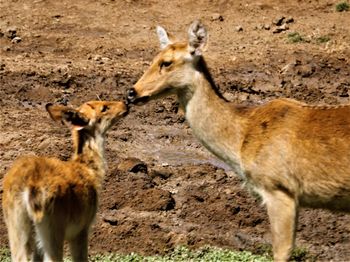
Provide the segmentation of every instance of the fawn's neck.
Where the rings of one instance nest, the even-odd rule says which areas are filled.
[[[72,158],[72,160],[86,165],[95,172],[98,177],[102,180],[105,174],[106,170],[106,164],[104,156],[104,142],[105,140],[103,134],[91,135],[88,131],[84,130],[80,130],[73,133],[74,149],[75,149]]]
[[[179,99],[186,112],[186,118],[195,135],[208,150],[231,166],[236,173],[243,176],[241,161],[241,148],[245,126],[245,120],[239,110],[227,102],[220,96],[204,62],[199,67],[206,67],[195,71],[192,84],[186,88],[186,91],[178,93]]]

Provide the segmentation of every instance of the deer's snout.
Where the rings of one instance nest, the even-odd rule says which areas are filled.
[[[128,104],[131,103],[133,103],[136,99],[137,94],[135,89],[133,88],[131,88],[127,90],[126,96],[126,100]]]

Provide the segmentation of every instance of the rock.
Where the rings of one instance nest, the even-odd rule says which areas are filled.
[[[243,30],[243,28],[240,24],[239,26],[236,26],[235,31],[240,32],[244,31]]]
[[[103,221],[113,226],[118,225],[119,222],[122,217],[120,215],[118,216],[117,212],[114,210],[110,210],[112,211],[106,211],[102,213],[102,217]]]
[[[45,139],[38,145],[38,149],[43,150],[45,150],[50,146],[51,142],[49,139]]]
[[[214,21],[218,21],[216,20],[220,21],[224,21],[224,19],[222,15],[218,13],[214,13],[213,15],[212,13],[211,20]]]
[[[284,31],[289,29],[289,26],[286,24],[284,24],[279,27],[279,28]]]
[[[281,26],[283,23],[285,18],[286,17],[282,16],[277,18],[273,21],[273,24],[277,26]]]
[[[289,24],[287,23],[293,23],[294,22],[294,18],[292,17],[288,17],[287,19],[286,17],[285,23]]]
[[[271,26],[268,24],[264,24],[263,27],[263,29],[268,30],[270,30]]]
[[[299,67],[298,71],[298,75],[299,74],[303,77],[307,77],[311,76],[314,72],[315,71],[315,67],[313,65],[307,64],[308,65],[303,65]]]
[[[22,41],[23,40],[19,37],[18,36],[14,37],[11,41],[13,43],[18,43]]]
[[[16,37],[17,35],[17,28],[15,27],[9,27],[6,31],[6,36],[10,39],[12,39]]]
[[[133,157],[122,160],[121,162],[120,162],[117,168],[122,171],[130,172],[135,173],[139,172],[146,173],[148,172],[147,167],[147,166],[144,162],[137,158],[131,158]]]
[[[276,27],[273,31],[274,35],[276,33],[280,33],[289,29],[288,25],[287,24],[283,24],[283,25]]]
[[[153,178],[161,178],[159,179],[165,180],[171,177],[172,175],[172,173],[164,169],[159,169],[157,170],[153,170],[150,175]]]

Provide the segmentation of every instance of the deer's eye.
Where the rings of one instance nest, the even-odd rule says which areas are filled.
[[[172,65],[172,61],[163,61],[162,63],[161,61],[160,67],[163,68],[164,67],[168,67]]]
[[[109,108],[107,105],[103,105],[102,110],[101,108],[101,112],[105,112],[110,109]]]

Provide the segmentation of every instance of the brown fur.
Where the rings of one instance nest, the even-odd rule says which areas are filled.
[[[8,229],[12,259],[14,261],[29,261],[31,253],[34,261],[43,260],[62,261],[63,255],[63,240],[69,240],[73,261],[87,261],[88,230],[96,214],[99,190],[105,173],[105,168],[103,152],[104,134],[108,129],[126,110],[125,104],[121,102],[92,101],[82,105],[79,109],[75,110],[69,107],[48,105],[47,109],[51,117],[56,121],[61,121],[71,127],[74,145],[74,153],[71,160],[65,162],[55,158],[32,156],[25,156],[18,159],[5,177],[3,183],[3,212]],[[38,246],[33,237],[34,232]]]
[[[201,43],[205,29],[200,22],[196,21],[189,28],[189,43],[169,43],[165,47],[163,38],[163,50],[158,54],[149,68],[129,93],[129,100],[136,102],[145,98],[153,99],[165,94],[176,93],[180,102],[186,113],[186,118],[194,133],[206,148],[230,165],[235,172],[244,178],[256,192],[260,194],[266,204],[271,225],[273,239],[274,259],[279,262],[288,260],[295,241],[295,230],[299,206],[315,207],[350,212],[350,106],[311,106],[289,99],[277,99],[260,105],[250,106],[233,105],[218,97],[214,81],[212,81],[201,54],[206,43]],[[161,66],[164,60],[172,62],[167,67]],[[196,41],[191,40],[197,35]]]

